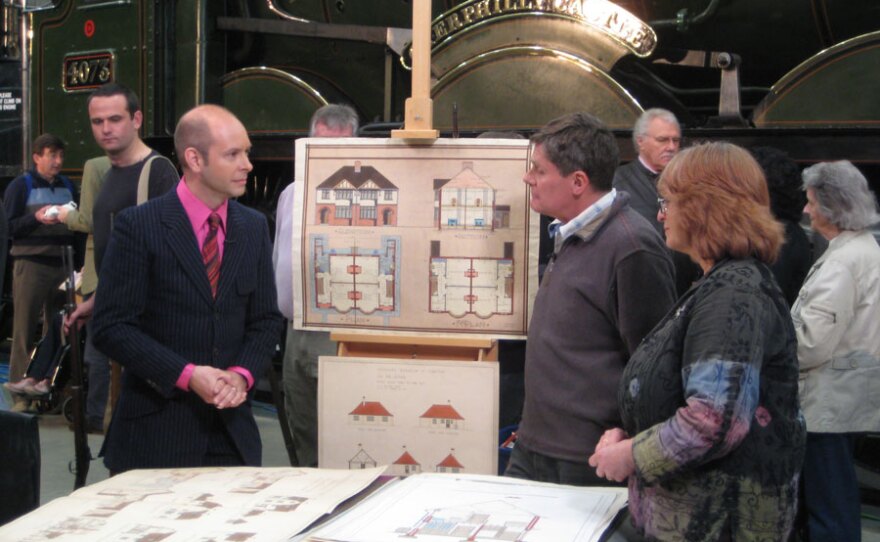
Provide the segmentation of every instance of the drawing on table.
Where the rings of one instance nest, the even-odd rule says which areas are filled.
[[[408,527],[399,527],[396,532],[407,538],[419,538],[419,536],[431,536],[452,537],[470,542],[482,540],[521,541],[535,527],[540,517],[507,502],[498,500],[459,506],[427,510],[415,525]]]
[[[357,226],[361,227],[392,226],[397,225],[398,205],[398,187],[390,181],[372,166],[362,166],[361,161],[355,161],[353,166],[343,166],[316,187],[316,223],[337,226]]]
[[[272,512],[287,513],[294,512],[300,505],[309,499],[301,497],[282,495],[271,495],[254,504],[253,507],[244,514],[245,517],[251,517],[258,516],[265,513]]]

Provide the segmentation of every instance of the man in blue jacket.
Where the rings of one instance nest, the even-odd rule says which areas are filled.
[[[9,234],[12,240],[10,254],[14,260],[12,293],[14,309],[13,332],[10,360],[9,389],[14,392],[18,391],[15,387],[24,377],[29,361],[29,353],[33,348],[39,315],[44,314],[44,330],[49,329],[49,320],[58,306],[55,302],[59,287],[65,278],[62,257],[63,246],[74,244],[74,234],[58,219],[58,207],[76,200],[77,194],[70,180],[60,174],[64,158],[65,143],[53,134],[42,134],[33,143],[34,169],[26,172],[13,180],[6,189],[4,203],[9,223]],[[25,412],[31,402],[23,395],[16,395],[12,410]]]

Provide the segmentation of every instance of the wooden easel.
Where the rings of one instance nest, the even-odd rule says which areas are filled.
[[[412,81],[412,96],[405,101],[405,121],[403,130],[393,130],[391,134],[393,138],[405,139],[428,143],[439,137],[439,132],[433,128],[433,103],[430,97],[430,69],[431,61],[430,40],[431,0],[416,0],[413,5]]]
[[[338,355],[342,357],[379,357],[403,359],[438,359],[460,361],[498,361],[497,341],[489,339],[452,338],[412,335],[397,335],[391,336],[333,332],[330,339],[339,343]],[[431,61],[430,38],[431,0],[416,0],[413,5],[412,82],[412,96],[405,101],[405,121],[403,130],[392,130],[392,137],[406,140],[412,143],[429,144],[439,137],[439,131],[433,128],[433,102],[430,96],[430,69]]]
[[[450,338],[413,335],[397,335],[391,336],[362,334],[364,333],[332,332],[330,338],[338,343],[338,356],[343,357],[413,359],[438,359],[458,361],[498,361],[497,341],[490,339],[461,338],[455,337]]]

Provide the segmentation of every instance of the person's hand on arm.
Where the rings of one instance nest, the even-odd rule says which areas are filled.
[[[598,476],[617,482],[625,481],[635,470],[635,466],[632,448],[632,441],[622,429],[615,428],[605,432],[598,442],[594,454],[589,458],[588,463],[595,468]]]

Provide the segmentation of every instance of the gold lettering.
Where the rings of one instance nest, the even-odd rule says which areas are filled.
[[[480,21],[518,12],[534,11],[564,15],[578,20],[622,41],[637,54],[646,55],[656,46],[656,39],[650,28],[626,11],[607,0],[472,0],[459,5],[455,10],[448,12],[445,18],[432,26],[433,38],[435,42],[447,38]]]
[[[464,7],[462,11],[462,16],[464,20],[465,24],[469,24],[473,22],[473,17],[475,10],[473,6],[469,5]]]
[[[616,12],[611,13],[604,23],[604,27],[612,31],[619,28],[618,18]]]
[[[432,31],[434,35],[433,41],[436,42],[445,37],[448,33],[446,26],[444,21],[440,21],[440,22],[433,26]]]
[[[463,25],[457,13],[453,13],[446,19],[449,21],[449,25],[452,31],[455,31],[461,28]]]
[[[476,11],[477,11],[476,15],[478,19],[488,18],[491,14],[489,7],[489,0],[483,0],[476,5]]]
[[[561,0],[560,3],[563,10],[569,15],[575,17],[583,17],[583,4],[582,0]]]

